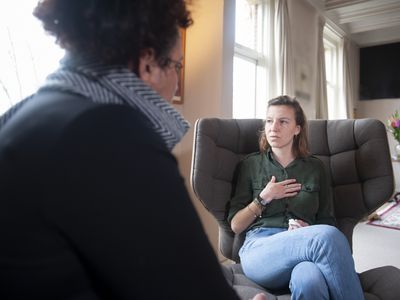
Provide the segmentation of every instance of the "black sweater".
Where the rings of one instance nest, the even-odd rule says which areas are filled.
[[[175,159],[158,136],[153,132],[140,112],[123,105],[96,104],[79,96],[57,92],[43,92],[25,104],[0,131],[0,299],[185,299],[238,299],[223,276],[216,258],[190,200]]]

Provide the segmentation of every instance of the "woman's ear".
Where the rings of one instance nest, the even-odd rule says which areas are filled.
[[[155,60],[154,52],[152,49],[148,49],[143,51],[139,59],[138,66],[138,75],[144,82],[149,83],[151,82],[151,78],[152,74],[154,68],[157,64]]]
[[[296,125],[296,129],[295,133],[296,137],[301,131],[301,126],[300,125]]]

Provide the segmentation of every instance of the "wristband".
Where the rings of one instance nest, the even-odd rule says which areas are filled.
[[[256,199],[257,199],[257,201],[263,206],[267,206],[265,205],[269,204],[270,201],[268,201],[260,197],[260,195],[258,195]]]
[[[262,212],[265,210],[266,206],[262,204],[261,203],[259,199],[258,198],[254,198],[253,202],[254,202],[261,211]]]

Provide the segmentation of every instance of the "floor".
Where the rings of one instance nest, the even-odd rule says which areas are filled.
[[[360,222],[355,228],[353,235],[353,254],[357,273],[377,267],[388,265],[392,265],[400,268],[400,230],[386,228],[368,225],[364,222]]]

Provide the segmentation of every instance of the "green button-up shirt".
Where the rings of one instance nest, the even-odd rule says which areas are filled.
[[[318,224],[324,224],[335,225],[335,220],[333,216],[332,190],[330,180],[322,161],[315,157],[311,156],[304,158],[299,158],[290,163],[286,168],[282,167],[273,157],[272,153],[270,150],[265,153],[253,153],[246,157],[241,163],[239,167],[239,173],[234,195],[231,199],[228,220],[230,222],[236,213],[247,206],[255,198],[256,198],[270,180],[272,176],[276,176],[276,183],[288,179],[296,179],[297,183],[301,183],[301,189],[296,196],[279,199],[274,200],[268,204],[262,214],[261,218],[257,218],[253,224],[247,230],[257,227],[280,227],[287,228],[289,219],[291,218],[303,220],[311,225]]]

